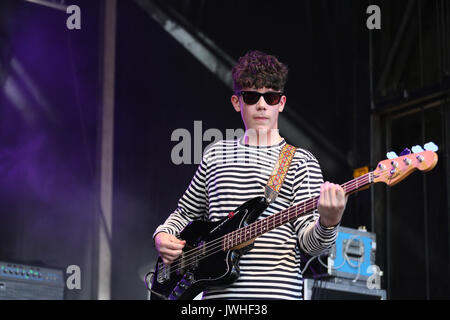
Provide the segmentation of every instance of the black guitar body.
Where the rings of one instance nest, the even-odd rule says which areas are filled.
[[[217,250],[202,250],[202,246],[231,232],[254,222],[267,207],[268,203],[264,197],[256,197],[246,202],[235,210],[226,218],[218,222],[196,221],[191,222],[180,234],[180,238],[186,241],[183,254],[170,265],[164,265],[160,256],[157,262],[151,286],[151,300],[159,300],[163,299],[174,300],[186,300],[195,298],[199,293],[207,289],[222,286],[234,282],[239,276],[239,262],[240,256],[252,248],[252,242],[237,249],[221,251],[221,241],[217,240]],[[192,255],[188,251],[195,248],[199,249],[197,255]]]

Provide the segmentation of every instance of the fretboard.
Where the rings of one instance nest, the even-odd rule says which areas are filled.
[[[319,196],[317,196],[283,210],[268,217],[254,222],[246,226],[229,233],[223,237],[222,248],[225,251],[256,238],[265,233],[287,223],[295,220],[301,216],[313,213],[317,208]],[[368,173],[356,178],[341,185],[346,194],[349,194],[357,191],[373,183],[373,172]]]

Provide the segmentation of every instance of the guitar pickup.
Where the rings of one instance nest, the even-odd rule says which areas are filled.
[[[206,255],[206,251],[205,242],[203,241],[199,243],[197,247],[199,248],[199,255],[200,257],[204,257]]]
[[[191,262],[191,270],[194,270],[198,268],[199,260],[199,259],[203,258],[206,254],[206,248],[205,243],[206,242],[202,241],[198,243],[196,247],[197,249],[197,253],[194,258],[190,258],[194,260],[192,261]]]
[[[198,243],[195,247],[195,249],[191,249],[197,251],[195,255],[191,252],[187,251],[188,252],[183,252],[179,259],[179,267],[177,270],[178,275],[182,275],[183,274],[188,270],[194,270],[198,268],[199,263],[199,259],[200,259],[205,256],[206,252],[205,242],[203,241]]]
[[[185,253],[183,252],[179,258],[178,264],[179,266],[176,270],[177,275],[179,275],[180,276],[184,274],[186,270],[186,262]]]

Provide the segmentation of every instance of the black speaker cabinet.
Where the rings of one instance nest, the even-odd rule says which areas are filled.
[[[36,266],[5,262],[0,262],[0,300],[60,300],[64,299],[64,293],[65,283],[63,270]]]

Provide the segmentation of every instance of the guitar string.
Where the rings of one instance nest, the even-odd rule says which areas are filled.
[[[176,266],[177,270],[179,265],[185,265],[185,267],[189,266],[195,263],[199,260],[198,255],[203,251],[205,255],[211,251],[219,248],[221,249],[213,252],[214,253],[223,251],[222,246],[223,242],[222,240],[227,236],[238,234],[238,230],[243,231],[243,230],[252,232],[253,230],[257,232],[258,228],[257,224],[263,225],[263,221],[273,219],[274,226],[279,215],[281,225],[295,218],[298,218],[297,213],[298,209],[302,207],[303,213],[302,211],[301,216],[310,211],[315,209],[318,197],[315,198],[307,200],[295,206],[283,210],[278,213],[261,220],[259,220],[243,228],[234,231],[215,239],[201,247],[197,247],[189,250],[183,256],[178,258],[171,264],[171,268]],[[364,186],[370,182],[370,175],[372,172],[348,182],[342,185],[343,188],[354,187],[355,184],[358,189],[360,183]],[[289,216],[287,220],[283,222],[283,217]],[[291,218],[291,213],[295,214]],[[253,239],[251,238],[243,242]],[[191,261],[193,257],[194,262]],[[363,180],[358,182],[357,180]],[[352,190],[348,192],[355,191]],[[285,210],[286,212],[282,214]],[[205,256],[201,258],[207,257]],[[176,270],[172,272],[178,271]]]
[[[254,228],[257,233],[258,228],[257,224],[263,225],[263,221],[268,221],[272,218],[274,226],[279,215],[281,225],[295,218],[306,215],[310,211],[314,210],[317,202],[318,197],[312,198],[292,207],[284,209],[277,214],[272,215],[264,219],[255,222],[243,228],[234,231],[215,239],[210,242],[206,243],[201,247],[194,248],[187,251],[184,256],[177,258],[170,266],[170,268],[175,267],[175,270],[171,271],[170,274],[178,271],[178,267],[184,264],[184,267],[188,267],[209,256],[223,250],[222,246],[225,236],[235,235],[239,230],[242,231],[249,228],[251,233],[254,226]],[[371,183],[371,177],[373,180],[373,171],[366,174],[341,185],[343,189],[356,186],[356,188],[364,186]],[[303,211],[299,216],[297,212],[301,206]],[[287,220],[283,222],[283,217],[289,216]],[[203,250],[203,256],[199,256]],[[355,189],[348,191],[350,192],[355,191]],[[291,218],[291,213],[295,214]],[[283,215],[283,211],[286,211]],[[225,249],[227,248],[225,243]],[[211,250],[215,250],[212,253]]]
[[[214,251],[212,254],[217,253],[215,252],[223,251],[222,246],[223,242],[222,240],[228,235],[234,234],[238,231],[235,230],[204,245],[205,248],[201,247],[197,247],[186,252],[184,256],[176,259],[170,266],[178,268],[179,265],[185,264],[185,267],[189,266],[199,261],[198,255],[203,251],[205,256],[200,258],[205,258],[211,254],[206,255],[206,253],[210,253],[210,251],[220,248],[220,250]],[[295,206],[280,211],[280,215],[280,219],[281,225],[295,218],[298,218],[297,213],[298,209],[303,206],[303,211],[305,211],[300,214],[303,215],[308,212],[315,209],[316,201],[318,197],[311,199],[307,200]],[[266,219],[260,220],[238,230],[250,229],[251,233],[254,226],[257,233],[258,227],[256,224],[264,224],[260,222],[267,220],[267,222],[270,218],[275,217],[275,222],[278,215],[272,215],[266,218]],[[357,178],[341,186],[346,187],[353,186],[354,184],[358,187]],[[358,179],[361,180],[366,180],[366,178],[369,178],[367,182],[360,181],[364,186],[371,181],[369,173],[364,175],[364,179]],[[287,221],[283,221],[283,215],[281,215],[282,211],[288,211],[284,213],[285,218],[287,215],[288,217]],[[292,218],[291,215],[295,209],[295,214]],[[192,255],[194,260],[192,263]],[[308,201],[313,203],[307,203]],[[231,249],[233,246],[231,244]],[[179,262],[176,260],[181,260]],[[176,272],[177,270],[171,272]]]
[[[172,263],[172,266],[177,267],[182,264],[190,265],[192,258],[194,259],[194,263],[200,253],[204,250],[204,254],[208,253],[212,250],[218,249],[220,246],[220,250],[214,252],[214,253],[222,250],[223,241],[227,236],[231,238],[236,235],[236,230],[223,236],[217,238],[205,244],[201,247],[197,247],[190,250],[185,253],[185,255],[179,258]],[[266,219],[270,219],[273,224],[277,223],[278,217],[281,223],[282,222],[283,214],[281,214],[288,209],[283,209],[285,210],[280,211],[278,216],[272,215],[262,220],[257,221],[238,230],[242,231],[251,231],[249,232],[257,231],[256,224]],[[284,213],[284,216],[289,215],[294,212],[295,207],[290,207],[288,211]],[[307,211],[314,209],[314,203],[311,203],[303,209]],[[185,261],[176,261],[183,259]],[[315,199],[310,199],[306,201],[314,200]]]
[[[210,248],[207,250],[211,253],[202,257],[197,257],[198,253],[195,252],[202,250],[207,251],[201,247],[192,249],[186,252],[186,255],[182,257],[186,260],[189,260],[185,258],[192,252],[191,256],[195,254],[194,262],[181,262],[178,264],[185,264],[185,267],[189,266],[217,252],[223,251],[222,246],[222,240],[228,235],[237,232],[236,230],[228,234],[213,240],[207,244]],[[350,190],[348,194],[359,189],[359,188],[364,187],[373,183],[374,178],[382,177],[383,178],[392,174],[389,169],[377,175],[373,171],[366,174],[360,177],[354,179],[341,185],[344,189],[351,186],[353,188],[356,184],[356,189]],[[306,203],[309,201],[318,199],[318,197],[314,197],[316,198],[306,200],[304,202],[289,208],[285,209],[274,215],[268,217],[262,220],[260,220],[238,230],[250,227],[250,231],[252,226],[257,224],[264,220],[271,218],[271,217],[280,215],[281,220],[281,213],[287,210],[288,217],[291,213],[294,208],[296,213],[298,209],[303,203],[304,208],[302,212],[298,216],[297,214],[292,218],[288,218],[288,221],[281,223],[283,224],[291,220],[291,219],[306,215],[310,211],[315,209],[314,206],[318,203],[313,201],[313,207],[309,209],[309,203],[308,205],[308,211],[306,211]],[[170,266],[177,266],[176,263],[181,258],[177,258]],[[177,269],[170,272],[170,274],[178,271]],[[219,248],[221,249],[211,252],[209,251]],[[360,180],[364,180],[367,178],[369,180],[364,182]],[[357,184],[361,183],[361,185]]]

